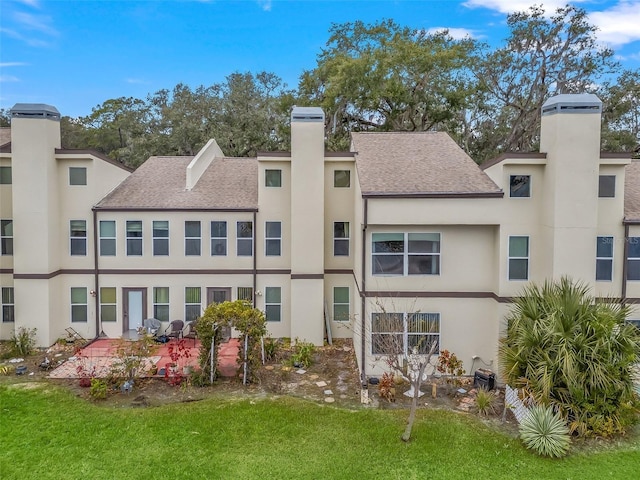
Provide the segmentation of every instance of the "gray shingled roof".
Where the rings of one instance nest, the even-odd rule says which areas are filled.
[[[632,222],[640,222],[640,159],[634,159],[630,164],[625,167],[625,197],[624,202],[625,220]]]
[[[185,191],[186,169],[193,157],[175,157],[159,156],[150,158],[108,195],[95,206],[100,209],[171,209],[175,210],[188,209],[257,209],[258,201],[258,167],[256,158],[215,158],[191,191]]]
[[[446,132],[415,132],[387,133],[352,133],[353,148],[357,152],[356,161],[362,194],[401,195],[444,195],[448,194],[459,195],[499,195],[502,191],[453,140]]]
[[[10,142],[11,142],[11,128],[9,127],[0,127],[0,146],[4,145]]]

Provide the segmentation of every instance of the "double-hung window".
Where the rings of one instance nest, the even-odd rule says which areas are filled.
[[[508,280],[528,280],[529,274],[529,236],[509,236],[509,243],[508,274]]]
[[[153,255],[156,256],[169,256],[169,221],[152,221],[152,233]]]
[[[349,287],[333,287],[333,321],[350,321],[350,296]]]
[[[169,322],[169,287],[154,287],[153,292],[153,306],[154,318],[163,322]]]
[[[440,313],[388,313],[372,313],[371,320],[371,336],[372,354],[377,355],[411,354],[415,348],[418,354],[439,353],[440,339]]]
[[[1,291],[2,319],[2,323],[13,323],[15,319],[14,287],[2,287]]]
[[[86,256],[87,252],[87,237],[86,220],[70,220],[70,254],[73,256]]]
[[[211,256],[227,256],[227,221],[211,221]]]
[[[282,234],[281,229],[281,222],[265,222],[265,256],[281,256],[281,238]]]
[[[111,220],[104,220],[99,222],[99,232],[100,240],[99,238],[100,256],[116,256],[116,222]]]
[[[271,322],[281,322],[281,287],[265,287],[265,313],[266,321]]]
[[[117,322],[117,312],[116,291],[116,287],[100,287],[100,318],[102,322]]]
[[[71,322],[75,323],[78,322],[88,322],[88,316],[87,289],[84,287],[71,287],[70,291],[71,295]]]
[[[597,236],[596,267],[596,281],[611,281],[613,278],[613,254],[614,242],[612,236]]]
[[[349,240],[350,236],[349,229],[349,222],[334,222],[334,256],[349,256]]]
[[[201,316],[201,287],[185,287],[185,321],[189,322],[194,320]]]
[[[0,220],[0,255],[13,255],[13,224],[12,220],[7,219],[5,220]]]
[[[201,255],[201,225],[200,221],[185,221],[185,256],[197,256]]]
[[[630,237],[628,240],[628,248],[627,271],[627,280],[640,280],[640,237]]]
[[[372,271],[374,275],[440,275],[440,233],[372,233]]]
[[[142,221],[126,221],[126,240],[127,256],[142,256],[143,250],[143,230]]]
[[[237,221],[237,256],[253,256],[253,223],[250,221]]]

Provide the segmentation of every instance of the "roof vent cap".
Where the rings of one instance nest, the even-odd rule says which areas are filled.
[[[319,122],[324,123],[325,118],[323,110],[319,107],[299,107],[295,106],[292,110],[291,117],[291,122]]]
[[[56,121],[60,121],[60,112],[53,106],[44,104],[16,103],[10,111],[11,118],[25,118],[48,119]]]
[[[591,113],[602,114],[602,103],[596,95],[592,94],[561,94],[550,98],[542,105],[542,116],[560,113],[569,114],[587,114]]]

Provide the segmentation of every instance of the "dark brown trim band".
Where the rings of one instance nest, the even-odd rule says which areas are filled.
[[[324,279],[324,274],[291,274],[291,279],[294,280],[299,280],[320,279]]]
[[[134,169],[95,150],[87,149],[78,149],[56,148],[54,153],[57,155],[89,155],[121,168],[129,172],[133,172]]]
[[[364,293],[366,297],[393,298],[464,298],[474,298],[478,299],[485,298],[493,299],[499,301],[504,298],[507,301],[511,301],[511,297],[500,297],[492,292],[469,292],[447,291],[440,292],[428,291],[366,291]]]
[[[74,275],[94,275],[94,269],[61,269],[56,271],[48,273],[42,274],[20,274],[14,273],[13,276],[14,279],[31,279],[38,280],[43,279],[47,280],[55,277],[59,275],[71,274]]]
[[[324,272],[325,275],[341,274],[348,275],[352,275],[354,274],[353,270],[349,269],[325,269]]]
[[[0,269],[0,274],[13,274],[13,269]]]

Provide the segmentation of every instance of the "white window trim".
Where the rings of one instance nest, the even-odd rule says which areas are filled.
[[[202,313],[202,287],[191,287],[187,286],[184,290],[184,305],[185,321],[190,321],[186,318],[188,317],[187,312],[187,307],[190,306],[198,306],[200,310],[200,313]],[[200,290],[200,302],[196,303],[188,303],[187,300],[187,288],[196,288]]]
[[[0,323],[15,323],[15,292],[14,287],[0,287]],[[5,311],[5,307],[13,307],[13,322],[5,321],[5,317],[4,313]],[[12,290],[11,295],[13,298],[13,303],[5,303],[3,299],[4,299],[4,290]]]
[[[152,246],[153,256],[165,257],[170,255],[170,222],[167,220],[152,220]],[[155,232],[154,223],[157,222],[167,222],[167,236],[165,237],[155,236]],[[155,248],[155,241],[157,240],[166,241],[167,247],[167,254],[162,254],[156,253]]]
[[[114,220],[100,220],[98,226],[99,242],[99,251],[100,249],[99,256],[117,256],[117,222]],[[109,222],[113,223],[114,227],[114,237],[108,236],[102,236],[100,225],[103,223]],[[115,246],[113,255],[107,254],[103,254],[102,249],[102,240],[113,240]]]
[[[270,323],[281,323],[282,321],[282,287],[265,287],[265,320]],[[279,320],[275,321],[271,320],[266,320],[266,314],[267,306],[278,306],[279,308]],[[267,302],[267,289],[269,289],[274,288],[280,290],[280,301],[279,303]]]
[[[254,255],[254,248],[255,226],[253,225],[253,221],[249,220],[236,221],[236,256],[246,257],[250,257]],[[238,234],[238,227],[240,223],[247,223],[251,224],[252,231],[252,235],[249,237],[240,237]],[[247,255],[243,254],[241,255],[237,252],[239,252],[239,248],[240,242],[250,242],[251,246],[251,254]]]
[[[75,324],[89,323],[88,295],[87,287],[71,287],[69,291],[70,297],[70,323]],[[73,321],[73,306],[84,306],[86,309],[86,317],[87,317],[86,321]],[[73,289],[84,289],[85,293],[86,303],[74,303],[72,297],[73,297],[72,293]]]
[[[170,295],[171,291],[169,286],[165,287],[164,286],[162,287],[153,287],[152,292],[152,307],[153,317],[156,318],[156,307],[159,306],[167,306],[169,311],[169,318],[165,321],[170,321]],[[168,294],[169,300],[167,303],[156,302],[155,299],[155,292],[157,288],[165,288],[168,290]],[[186,295],[186,290],[185,293]],[[186,307],[185,310],[186,312]]]
[[[442,275],[442,267],[441,258],[443,239],[442,232],[433,231],[429,232],[397,232],[372,232],[369,243],[371,251],[370,257],[371,259],[371,276],[380,277],[437,277]],[[437,234],[439,237],[439,252],[417,253],[409,253],[408,250],[409,234]],[[378,233],[385,234],[403,234],[403,241],[404,245],[403,252],[399,253],[392,252],[376,253],[373,252],[373,235]],[[373,262],[374,256],[397,256],[401,254],[403,255],[403,274],[396,274],[374,273],[373,270]],[[421,256],[423,255],[428,255],[437,256],[438,260],[438,273],[432,274],[427,273],[423,274],[409,274],[409,256]]]
[[[282,169],[271,168],[267,168],[266,170],[265,168],[265,188],[281,188],[282,186],[282,177],[283,177],[282,173]],[[279,172],[279,175],[280,185],[275,186],[271,185],[267,185],[267,178],[268,172]]]
[[[2,244],[1,240],[4,240],[11,239],[12,247],[12,251],[13,253],[14,241],[13,243],[14,237],[14,235],[4,235],[0,229],[0,245]],[[12,226],[11,227],[13,233],[13,220],[8,218],[3,218],[2,221],[11,222]],[[0,247],[0,255],[3,256],[11,256],[14,254],[4,253],[2,252],[1,245]]]
[[[627,275],[626,273],[627,278],[625,280],[628,282],[636,282],[640,281],[639,279],[629,279],[628,276],[628,266],[629,262],[640,262],[640,257],[631,257],[629,252],[626,259],[627,265]],[[630,236],[627,241],[631,242],[631,238],[635,242],[640,242],[640,236],[636,237],[637,236]]]
[[[103,318],[103,314],[102,307],[107,306],[114,306],[115,308],[115,322],[119,321],[118,320],[117,299],[117,288],[115,287],[100,287],[100,320],[101,322],[105,321]],[[107,302],[103,302],[103,299],[102,290],[107,288],[112,289],[114,289],[116,294],[116,301],[115,303]],[[107,320],[107,323],[114,323],[111,321]]]
[[[184,235],[184,252],[185,256],[196,257],[201,256],[202,252],[202,223],[197,220],[185,220],[184,227],[185,228]],[[199,227],[199,236],[187,236],[186,227],[188,223],[197,223]],[[199,248],[197,254],[187,254],[187,246],[188,240],[197,240]]]
[[[68,166],[68,180],[69,186],[87,186],[88,184],[87,167],[72,166]],[[83,183],[71,183],[71,173],[72,169],[77,170],[84,170],[84,178],[85,182]]]
[[[125,246],[126,256],[139,257],[144,256],[144,225],[143,221],[139,220],[125,220]],[[129,237],[129,232],[126,225],[130,222],[139,222],[141,226],[141,237]],[[141,245],[141,255],[134,255],[129,253],[129,240],[139,240]]]
[[[265,221],[265,227],[264,252],[265,256],[272,257],[278,257],[282,256],[282,221]],[[267,237],[267,223],[278,223],[280,226],[280,237]],[[276,242],[277,240],[279,247],[279,252],[277,255],[268,253],[267,245],[269,241]]]
[[[224,220],[211,220],[210,223],[210,255],[213,256],[226,257],[228,254],[228,236],[229,232],[228,227],[228,222]],[[227,236],[221,237],[213,237],[213,231],[212,224],[215,222],[220,223],[224,223]],[[225,245],[225,254],[214,253],[213,248],[213,240],[223,240]]]
[[[333,253],[334,257],[348,257],[351,255],[350,240],[350,222],[346,221],[333,221]],[[349,234],[345,237],[335,237],[335,230],[336,224],[345,224]],[[340,254],[336,254],[336,242],[338,241],[347,243],[347,255]]]
[[[76,257],[84,257],[88,255],[88,242],[87,221],[82,219],[73,219],[69,221],[69,255]],[[84,222],[84,236],[73,236],[72,233],[71,226],[72,222]],[[84,249],[85,253],[83,254],[73,253],[72,249],[72,245],[74,240],[84,240]]]
[[[408,344],[409,335],[428,335],[437,336],[439,349],[433,354],[439,354],[442,344],[442,316],[440,312],[416,312],[412,313],[400,312],[372,312],[370,316],[370,339],[369,337],[370,346],[369,351],[372,356],[384,356],[389,354],[379,353],[374,353],[373,350],[374,346],[373,335],[388,334],[394,334],[402,333],[403,349],[403,354],[409,354],[408,349],[409,342]],[[434,332],[408,333],[408,318],[415,313],[423,313],[429,315],[437,315],[438,325],[438,332]],[[373,318],[375,314],[403,314],[403,332],[373,332]],[[420,355],[428,355],[426,354],[419,354]]]
[[[351,291],[350,287],[346,286],[342,286],[338,285],[333,287],[333,304],[332,317],[333,321],[341,323],[350,321],[351,313]],[[340,302],[336,302],[336,288],[346,288],[348,293],[348,303]],[[335,319],[335,306],[344,306],[345,304],[348,308],[348,314],[346,319]]]
[[[531,240],[529,235],[511,235],[508,237],[507,250],[508,257],[507,264],[507,281],[528,281],[530,277],[530,258]],[[527,257],[511,257],[509,252],[510,246],[511,238],[527,238]],[[511,263],[511,260],[527,260],[527,277],[524,279],[511,279],[511,271],[510,267]]]
[[[615,250],[614,235],[597,235],[597,241],[601,238],[607,238],[611,240],[612,250],[611,257],[597,257],[597,242],[596,245],[596,265],[599,260],[604,261],[609,261],[611,264],[611,278],[607,279],[596,279],[596,281],[601,282],[612,282],[614,277],[614,270],[615,264],[614,260],[615,254]]]

